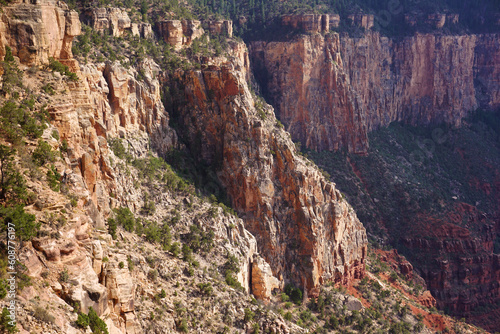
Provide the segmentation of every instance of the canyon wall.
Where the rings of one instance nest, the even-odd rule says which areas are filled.
[[[498,35],[474,35],[452,36],[428,34],[420,34],[397,41],[383,36],[376,32],[367,32],[360,38],[352,38],[344,35],[330,34],[301,35],[289,42],[255,42],[251,44],[251,57],[256,69],[256,77],[277,109],[277,113],[294,140],[301,141],[306,147],[317,150],[337,150],[344,147],[351,152],[365,154],[368,147],[367,132],[395,121],[403,121],[414,125],[444,122],[458,126],[469,111],[479,107],[496,108],[500,105],[498,64],[500,60]]]
[[[249,66],[247,47],[241,42],[232,42],[228,58],[220,57],[210,60],[205,70],[176,71],[174,78],[161,75],[159,67],[148,59],[127,70],[117,62],[79,64],[70,53],[72,38],[80,33],[80,23],[75,11],[69,11],[64,4],[47,1],[39,3],[15,3],[4,8],[2,19],[2,53],[8,45],[22,69],[34,65],[30,73],[30,87],[35,91],[43,91],[42,86],[49,84],[53,92],[41,93],[40,101],[46,102],[51,124],[43,137],[56,149],[60,149],[60,142],[51,137],[52,132],[68,146],[65,155],[54,167],[62,173],[67,187],[75,196],[77,213],[69,215],[69,222],[55,239],[48,229],[39,235],[21,251],[30,276],[41,280],[42,271],[48,269],[53,277],[64,268],[72,279],[72,284],[55,283],[47,292],[62,303],[78,303],[85,313],[91,307],[106,317],[109,328],[116,333],[139,333],[142,325],[134,307],[140,291],[153,297],[156,293],[142,284],[144,278],[122,270],[127,259],[127,252],[113,253],[114,242],[108,233],[105,221],[113,208],[125,206],[137,213],[146,201],[137,184],[136,176],[109,147],[111,139],[120,138],[133,158],[145,158],[151,149],[161,155],[179,145],[176,131],[169,127],[169,116],[160,98],[160,76],[164,85],[178,84],[183,87],[186,103],[179,111],[182,122],[178,130],[193,154],[199,153],[203,161],[219,165],[218,176],[242,219],[213,217],[203,224],[213,230],[217,239],[230,241],[225,250],[239,258],[237,278],[245,290],[267,301],[273,290],[282,288],[288,282],[317,295],[319,286],[328,281],[346,284],[364,275],[367,240],[365,230],[351,206],[311,162],[299,156],[288,134],[279,127],[271,106],[259,104],[247,85]],[[30,181],[29,186],[39,199],[26,209],[42,221],[48,208],[64,208],[66,198]],[[46,65],[51,57],[70,65],[79,78],[74,82],[63,75],[36,67]],[[168,193],[155,194],[154,201],[165,211],[177,208],[182,200]],[[223,22],[208,28],[217,32],[222,29],[230,36],[231,24]],[[67,319],[59,327],[69,331],[71,326]],[[140,69],[143,79],[135,79]],[[114,24],[102,28],[113,30]]]
[[[5,46],[10,46],[14,55],[18,56],[22,64],[30,65],[38,65],[48,63],[49,58],[64,59],[72,59],[71,45],[74,37],[80,34],[81,26],[77,12],[73,10],[69,10],[65,3],[57,1],[45,1],[38,4],[33,4],[17,0],[11,2],[6,6],[2,6],[2,12],[0,18],[0,59],[5,55]]]
[[[247,229],[256,236],[259,251],[271,266],[273,274],[280,279],[294,284],[314,294],[322,283],[333,281],[344,284],[363,276],[367,242],[365,230],[353,210],[333,184],[326,180],[317,168],[313,167],[310,162],[299,156],[293,143],[286,132],[279,127],[271,107],[255,100],[247,85],[242,57],[235,57],[232,62],[200,71],[189,71],[177,77],[183,84],[186,103],[178,119],[181,125],[180,135],[193,152],[198,152],[199,159],[216,169],[220,180],[224,185],[234,207],[243,218]]]

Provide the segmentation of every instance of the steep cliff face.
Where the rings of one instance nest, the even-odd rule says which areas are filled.
[[[151,218],[156,222],[166,218],[159,213],[172,212],[190,203],[181,220],[197,224],[213,231],[219,247],[217,254],[235,254],[239,262],[233,274],[245,290],[264,300],[270,300],[273,289],[281,289],[287,281],[316,294],[320,284],[330,281],[346,284],[363,276],[367,243],[365,230],[352,209],[332,184],[326,181],[319,171],[298,155],[286,132],[279,128],[269,106],[258,107],[265,117],[259,119],[255,100],[247,85],[249,69],[248,53],[244,44],[233,42],[230,59],[217,58],[208,60],[207,70],[177,73],[177,79],[184,88],[187,107],[181,111],[184,138],[195,152],[199,152],[208,163],[220,163],[219,176],[235,206],[245,219],[227,216],[201,200],[194,201],[201,211],[194,212],[192,199],[180,198],[173,193],[157,191],[153,184],[146,197],[138,179],[140,171],[134,170],[110,149],[109,143],[118,138],[123,141],[130,157],[143,160],[151,149],[163,155],[177,145],[177,134],[169,125],[169,116],[160,99],[159,68],[152,60],[144,60],[139,64],[142,80],[136,79],[138,69],[125,69],[117,62],[80,65],[71,56],[71,40],[81,30],[76,14],[49,2],[34,4],[18,3],[5,7],[4,24],[12,26],[19,12],[25,15],[18,23],[25,31],[24,35],[6,29],[2,47],[10,46],[22,65],[46,65],[51,56],[71,65],[80,80],[72,81],[57,73],[34,67],[29,74],[30,86],[46,104],[51,123],[42,136],[56,150],[66,145],[62,158],[55,161],[55,168],[61,172],[66,189],[73,196],[71,205],[65,196],[52,190],[42,182],[29,181],[28,186],[39,199],[26,209],[43,222],[58,213],[65,222],[54,235],[52,223],[44,224],[42,232],[23,248],[21,258],[31,276],[41,282],[42,276],[53,282],[48,292],[38,285],[23,294],[23,300],[28,300],[30,295],[39,293],[46,299],[54,298],[59,304],[79,305],[84,313],[92,307],[105,318],[111,333],[141,333],[150,314],[139,316],[136,306],[139,295],[156,296],[157,292],[148,285],[147,266],[136,273],[130,263],[141,265],[150,260],[134,252],[135,244],[143,238],[121,232],[118,239],[127,244],[133,239],[132,247],[116,245],[107,232],[106,220],[114,208],[125,206],[137,213],[152,196],[159,212]],[[75,332],[69,311],[60,312],[57,326],[64,332]],[[212,30],[231,34],[232,24],[221,21],[208,27]],[[168,273],[168,256],[159,250],[148,250],[166,261],[159,270]],[[58,21],[57,34],[47,41],[53,20]],[[102,27],[113,33],[120,24]],[[23,55],[26,49],[32,50],[29,58]],[[166,328],[173,330],[176,326],[166,322]],[[288,330],[286,325],[280,324],[280,332]],[[164,272],[162,278],[166,280],[171,276]],[[210,217],[203,216],[209,208]],[[46,10],[50,15],[38,15]]]
[[[251,47],[251,57],[257,67],[257,72],[266,71],[268,75],[255,74],[269,92],[279,115],[294,139],[299,140],[309,148],[320,150],[337,150],[340,146],[356,153],[367,153],[367,132],[395,121],[403,121],[413,125],[444,122],[458,126],[466,114],[480,105],[491,108],[499,107],[498,90],[498,37],[494,35],[472,35],[456,36],[418,35],[395,41],[374,32],[366,32],[362,38],[351,38],[334,34],[323,36],[317,34],[301,36],[290,42],[254,42]]]
[[[463,202],[454,207],[447,220],[440,220],[433,217],[426,217],[423,213],[419,218],[421,225],[418,229],[425,230],[432,226],[431,232],[418,236],[408,236],[404,238],[404,245],[417,255],[413,257],[420,270],[422,276],[426,281],[429,289],[437,300],[440,308],[446,308],[453,314],[469,316],[477,307],[487,305],[495,305],[500,295],[500,256],[493,253],[493,244],[496,236],[495,225],[474,207]],[[467,222],[467,226],[461,226],[463,221]]]
[[[50,57],[57,59],[72,59],[71,47],[73,38],[80,34],[81,27],[77,12],[69,9],[65,3],[57,1],[32,2],[14,1],[7,6],[2,7],[2,12],[0,22],[0,55],[3,59],[5,52],[5,46],[10,46],[14,55],[18,56],[22,64],[31,65],[47,64]]]
[[[245,65],[235,57],[232,63],[202,71],[188,71],[179,78],[184,83],[184,92],[187,105],[179,117],[183,128],[182,137],[194,152],[199,152],[200,159],[216,168],[219,178],[225,186],[234,206],[242,216],[248,229],[256,236],[259,251],[270,264],[274,275],[291,282],[312,292],[321,284],[330,281],[346,283],[363,275],[367,240],[364,228],[349,205],[331,183],[327,181],[316,168],[311,167],[307,161],[297,155],[295,147],[285,131],[277,126],[272,110],[252,97],[241,69]]]
[[[371,145],[367,156],[328,152],[311,152],[314,161],[327,170],[353,206],[361,220],[371,234],[380,237],[398,249],[411,263],[415,269],[425,280],[428,288],[437,301],[437,306],[460,318],[464,317],[469,321],[493,331],[498,327],[496,304],[499,298],[498,233],[498,180],[500,161],[500,149],[498,141],[498,130],[494,130],[499,116],[492,113],[478,113],[488,115],[492,118],[468,117],[459,128],[445,127],[412,127],[397,123],[370,133]]]

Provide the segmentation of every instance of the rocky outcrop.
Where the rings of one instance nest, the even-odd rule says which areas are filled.
[[[155,64],[146,60],[142,65],[145,75],[144,81],[139,82],[127,71],[116,63],[82,66],[80,74],[82,79],[78,82],[69,83],[71,98],[62,100],[54,99],[48,107],[53,122],[61,135],[61,140],[66,140],[70,148],[70,158],[74,163],[74,173],[83,176],[83,182],[90,193],[95,213],[95,222],[100,221],[100,214],[108,215],[109,209],[109,193],[117,193],[115,181],[111,171],[107,138],[117,137],[126,138],[130,137],[141,138],[146,144],[149,136],[160,151],[165,151],[176,144],[176,134],[168,125],[168,116],[161,101],[159,83],[156,78],[157,68]],[[148,148],[144,149],[137,154],[145,154]]]
[[[156,27],[159,36],[166,42],[178,50],[185,46],[190,46],[193,41],[194,40],[202,36],[205,32],[202,26],[202,22],[197,20],[164,20],[157,22]],[[222,20],[218,21],[207,21],[203,22],[203,25],[211,35],[224,35],[228,37],[231,37],[233,33],[233,25],[232,21],[226,20]]]
[[[337,14],[307,14],[295,15],[290,14],[281,16],[281,23],[285,26],[289,26],[294,29],[300,29],[307,33],[317,33],[321,32],[325,33],[330,31],[330,28],[337,28],[340,23],[340,16]]]
[[[96,31],[116,37],[122,36],[128,32],[135,36],[139,36],[143,38],[149,39],[153,37],[153,33],[151,24],[142,22],[133,24],[125,9],[118,8],[102,7],[92,7],[85,10],[82,15],[82,20]]]
[[[201,26],[201,22],[196,20],[164,20],[157,23],[157,28],[159,35],[164,41],[172,46],[176,49],[179,49],[184,46],[189,46],[192,42],[195,39],[202,36],[204,34],[204,30]]]
[[[337,34],[322,36],[317,34],[308,36],[302,36],[292,42],[254,42],[251,47],[251,56],[254,64],[256,77],[262,84],[264,91],[269,92],[272,101],[276,108],[278,118],[283,122],[294,140],[300,141],[308,148],[320,150],[324,149],[335,150],[344,147],[353,152],[362,153],[367,151],[367,122],[361,98],[352,87],[348,73],[344,68],[343,60],[340,51],[340,40]]]
[[[201,71],[188,71],[177,79],[183,82],[186,103],[178,121],[182,126],[182,137],[199,159],[215,168],[234,206],[244,219],[246,228],[256,236],[259,252],[270,265],[274,276],[302,287],[312,293],[322,284],[328,281],[346,283],[363,275],[367,241],[365,230],[352,209],[330,182],[326,181],[322,174],[297,155],[295,146],[286,133],[277,126],[272,109],[259,105],[252,97],[241,69],[244,65],[235,57],[230,64]]]
[[[348,16],[348,20],[350,24],[355,26],[360,27],[366,30],[370,30],[374,25],[374,15],[370,14],[364,14],[358,13],[360,14],[352,14]]]
[[[446,18],[447,18],[446,14],[440,13],[435,13],[433,14],[429,14],[427,17],[426,23],[427,23],[433,27],[439,29],[443,28],[446,22]]]
[[[422,12],[411,12],[404,15],[405,23],[410,26],[414,27],[422,23],[429,26],[433,29],[442,29],[445,25],[455,25],[459,23],[460,18],[459,14],[453,13],[441,13],[425,14]]]
[[[69,10],[65,2],[47,1],[26,3],[28,2],[15,1],[11,2],[6,6],[2,6],[2,14],[0,20],[0,58],[3,58],[5,54],[5,47],[9,46],[12,50],[13,55],[17,56],[22,64],[29,65],[33,65],[48,64],[49,58],[62,59],[72,59],[72,53],[71,49],[73,38],[80,34],[81,27],[77,11]]]
[[[446,307],[452,312],[459,315],[468,314],[482,304],[495,304],[500,295],[500,256],[493,253],[493,243],[496,237],[495,226],[473,206],[461,203],[455,207],[448,220],[435,222],[432,229],[427,228],[428,232],[425,236],[404,238],[404,245],[415,254],[419,254],[414,260],[429,289],[437,300],[437,304],[441,307]],[[462,221],[467,221],[467,228],[459,226]],[[422,224],[429,224],[423,215],[421,218]]]
[[[131,30],[132,24],[130,19],[126,11],[120,8],[110,8],[96,7],[94,8],[90,8],[85,11],[83,17],[84,22],[90,26],[95,30],[109,34],[115,37],[121,37],[127,30]]]
[[[233,33],[233,22],[229,20],[219,20],[217,21],[208,21],[204,22],[207,26],[208,31],[212,34],[217,35],[218,35],[222,34],[227,36],[228,37],[232,37]]]
[[[283,284],[279,280],[273,276],[271,267],[266,261],[259,256],[254,256],[251,268],[251,277],[252,287],[251,291],[254,296],[260,300],[269,301],[272,296],[273,290],[279,290],[283,288]]]
[[[153,31],[152,29],[152,25],[148,23],[144,23],[143,22],[139,23],[132,23],[131,26],[131,31],[133,36],[139,36],[146,39],[150,39],[154,37]]]
[[[395,121],[404,121],[410,124],[424,124],[444,122],[458,126],[465,114],[480,105],[491,108],[499,107],[500,103],[498,95],[498,39],[496,35],[470,35],[456,36],[416,35],[397,42],[369,31],[361,38],[340,37],[336,34],[324,36],[319,35],[301,36],[289,42],[254,42],[251,47],[251,57],[256,67],[256,75],[277,109],[277,113],[295,140],[301,141],[308,148],[319,150],[336,150],[343,147],[354,153],[367,153],[367,132]]]

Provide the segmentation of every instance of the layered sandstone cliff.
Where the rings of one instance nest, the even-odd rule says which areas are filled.
[[[423,215],[419,217],[421,229],[429,231],[423,236],[404,236],[403,241],[405,246],[412,254],[422,276],[426,281],[429,289],[437,300],[440,307],[448,309],[452,314],[470,316],[478,307],[486,305],[494,305],[500,297],[500,256],[494,253],[493,245],[496,237],[495,225],[483,214],[473,206],[461,202],[453,208],[449,215],[448,219],[434,221]],[[460,226],[463,221],[467,222],[467,226]]]
[[[50,85],[54,93],[45,93],[39,98],[46,102],[51,124],[42,137],[57,150],[62,145],[52,137],[54,132],[68,147],[63,159],[57,161],[55,166],[64,176],[65,187],[75,196],[75,209],[62,214],[70,221],[54,236],[48,225],[24,250],[22,258],[31,276],[38,279],[47,270],[54,283],[49,292],[59,303],[78,304],[85,313],[92,307],[106,319],[111,331],[117,333],[141,333],[142,323],[134,306],[139,294],[153,296],[144,276],[123,270],[132,250],[121,251],[110,238],[105,221],[115,207],[126,206],[137,213],[146,200],[137,183],[137,172],[131,172],[109,147],[110,140],[120,138],[133,158],[145,158],[151,149],[162,155],[177,145],[177,134],[169,125],[169,116],[161,101],[160,70],[152,60],[144,60],[139,65],[144,80],[135,79],[138,69],[126,69],[117,63],[78,64],[70,54],[72,38],[79,33],[80,23],[75,13],[50,1],[34,4],[15,3],[5,8],[2,47],[10,46],[23,65],[46,65],[50,56],[70,64],[80,80],[71,82],[59,74],[34,69],[31,79],[32,89],[42,91],[42,85]],[[274,289],[282,289],[287,281],[314,293],[323,282],[333,281],[345,284],[363,275],[367,241],[365,231],[353,210],[331,183],[325,180],[318,169],[296,154],[296,149],[286,132],[278,127],[272,109],[267,106],[258,106],[247,85],[249,69],[248,54],[243,43],[233,43],[229,59],[210,61],[207,70],[177,73],[177,78],[184,88],[187,105],[180,112],[184,123],[180,130],[194,152],[200,152],[205,162],[220,162],[219,177],[243,220],[233,217],[224,217],[217,211],[211,219],[201,218],[190,211],[183,218],[215,231],[216,239],[225,243],[223,249],[239,258],[239,270],[236,277],[245,290],[267,301]],[[67,198],[34,181],[28,185],[40,199],[27,209],[43,222],[48,211],[61,210],[68,205]],[[155,193],[154,200],[164,213],[179,207],[182,200],[169,193]],[[208,27],[215,32],[232,33],[231,23],[221,21]],[[72,332],[69,315],[59,325],[65,331]],[[69,278],[57,283],[57,273],[64,269]],[[267,121],[258,117],[257,108],[263,108]],[[58,19],[57,33],[51,33],[55,15]],[[16,25],[23,28],[23,33],[5,28]],[[140,239],[122,233],[119,240]],[[143,264],[145,259],[138,256],[130,260]],[[159,222],[164,218],[158,215],[153,218]],[[25,50],[32,52],[26,57]],[[188,26],[183,35],[190,31]]]
[[[179,121],[182,125],[181,135],[193,152],[199,152],[199,159],[215,168],[235,208],[242,215],[246,226],[256,237],[259,251],[270,264],[273,274],[282,280],[288,281],[313,293],[323,283],[330,281],[346,283],[363,275],[367,241],[365,230],[352,209],[332,183],[328,182],[316,168],[309,166],[309,162],[297,155],[295,146],[285,131],[278,127],[272,109],[255,100],[250,92],[245,79],[242,62],[235,58],[228,64],[201,71],[189,71],[177,78],[183,83],[186,102]]]
[[[143,22],[137,23],[133,23],[125,9],[117,8],[106,8],[95,7],[91,8],[87,8],[82,15],[83,22],[90,26],[93,29],[98,32],[108,34],[115,37],[120,37],[129,32],[134,36],[139,36],[143,38],[152,38],[153,36],[152,28],[151,24]]]
[[[69,9],[65,3],[58,1],[30,2],[18,1],[11,1],[8,6],[3,6],[0,21],[0,58],[3,58],[6,46],[10,46],[14,55],[19,57],[21,63],[28,65],[38,65],[48,63],[49,58],[62,59],[72,59],[71,45],[74,37],[80,34],[81,26],[77,12]]]
[[[360,38],[353,38],[331,34],[324,36],[318,34],[300,36],[290,42],[254,42],[251,46],[251,57],[257,69],[256,74],[276,107],[277,113],[295,140],[299,140],[308,148],[319,150],[336,150],[343,147],[354,153],[367,153],[367,132],[395,121],[403,121],[413,125],[444,122],[458,126],[466,114],[480,105],[492,108],[499,107],[498,89],[500,80],[498,72],[499,44],[497,35],[467,35],[459,36],[417,35],[396,41],[374,32],[367,32]]]

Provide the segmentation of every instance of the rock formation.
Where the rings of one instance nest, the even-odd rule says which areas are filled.
[[[5,54],[5,47],[10,46],[14,55],[19,57],[21,63],[27,65],[33,65],[48,64],[49,58],[62,59],[72,59],[72,53],[71,48],[73,38],[80,34],[81,27],[77,12],[68,9],[67,5],[62,2],[50,1],[42,3],[37,2],[27,3],[19,1],[13,1],[6,6],[2,6],[2,14],[0,20],[0,58],[3,58]]]
[[[195,20],[163,20],[158,22],[156,28],[160,37],[166,42],[178,50],[185,46],[190,46],[192,41],[204,35],[205,31],[202,27],[201,21]],[[231,37],[233,33],[232,21],[224,20],[222,21],[205,21],[203,24],[211,34],[216,35],[224,34],[228,37]]]
[[[126,11],[119,8],[90,8],[86,10],[83,16],[86,23],[91,26],[94,30],[107,33],[115,37],[119,37],[123,35],[126,30],[131,30],[132,24],[130,19]]]
[[[323,282],[334,281],[344,284],[363,275],[367,240],[365,230],[350,207],[333,185],[325,179],[317,169],[308,166],[305,160],[297,156],[296,148],[286,133],[276,126],[276,121],[269,107],[258,106],[251,95],[242,71],[243,63],[234,57],[232,64],[201,71],[189,71],[177,79],[183,82],[187,104],[183,110],[179,122],[183,125],[182,136],[193,152],[199,152],[199,159],[214,166],[236,210],[242,215],[247,229],[256,236],[259,253],[269,262],[274,276],[292,283],[313,293]]]
[[[282,25],[291,27],[295,29],[300,29],[307,33],[317,33],[321,32],[325,33],[330,31],[331,28],[337,28],[340,23],[340,16],[337,14],[303,14],[293,15],[290,14],[282,16],[281,21]]]
[[[217,35],[223,34],[229,37],[232,37],[233,33],[233,22],[229,20],[220,20],[218,21],[208,21],[204,23],[208,26],[207,27],[208,31],[212,34]]]
[[[493,253],[493,245],[496,235],[495,226],[474,207],[465,203],[461,203],[455,207],[448,220],[435,222],[433,228],[429,229],[430,222],[425,222],[425,216],[421,219],[423,227],[430,231],[425,236],[408,236],[404,238],[404,244],[412,253],[417,254],[419,259],[426,259],[417,262],[421,275],[426,281],[429,289],[437,300],[437,304],[441,307],[449,309],[453,313],[462,315],[468,314],[482,304],[495,304],[500,295],[500,256]],[[463,221],[467,221],[467,228],[458,225]]]
[[[200,37],[204,34],[204,30],[201,26],[201,22],[197,20],[165,20],[157,23],[157,29],[161,38],[176,49],[179,49],[184,46],[189,46],[193,40]]]
[[[349,20],[351,25],[357,26],[362,28],[366,30],[370,30],[374,25],[374,15],[368,14],[364,14],[358,13],[360,14],[352,14],[348,16],[348,20]]]
[[[319,150],[336,150],[342,147],[357,153],[366,153],[368,145],[367,132],[395,121],[402,121],[412,124],[424,124],[444,122],[458,126],[465,115],[480,105],[494,109],[500,105],[498,90],[499,75],[497,66],[499,57],[498,35],[437,36],[428,34],[409,37],[397,42],[374,32],[366,32],[362,38],[340,37],[336,35],[301,36],[289,42],[254,42],[251,46],[251,57],[257,69],[257,77],[275,105],[280,119],[291,133],[294,140],[299,140],[308,148]]]

